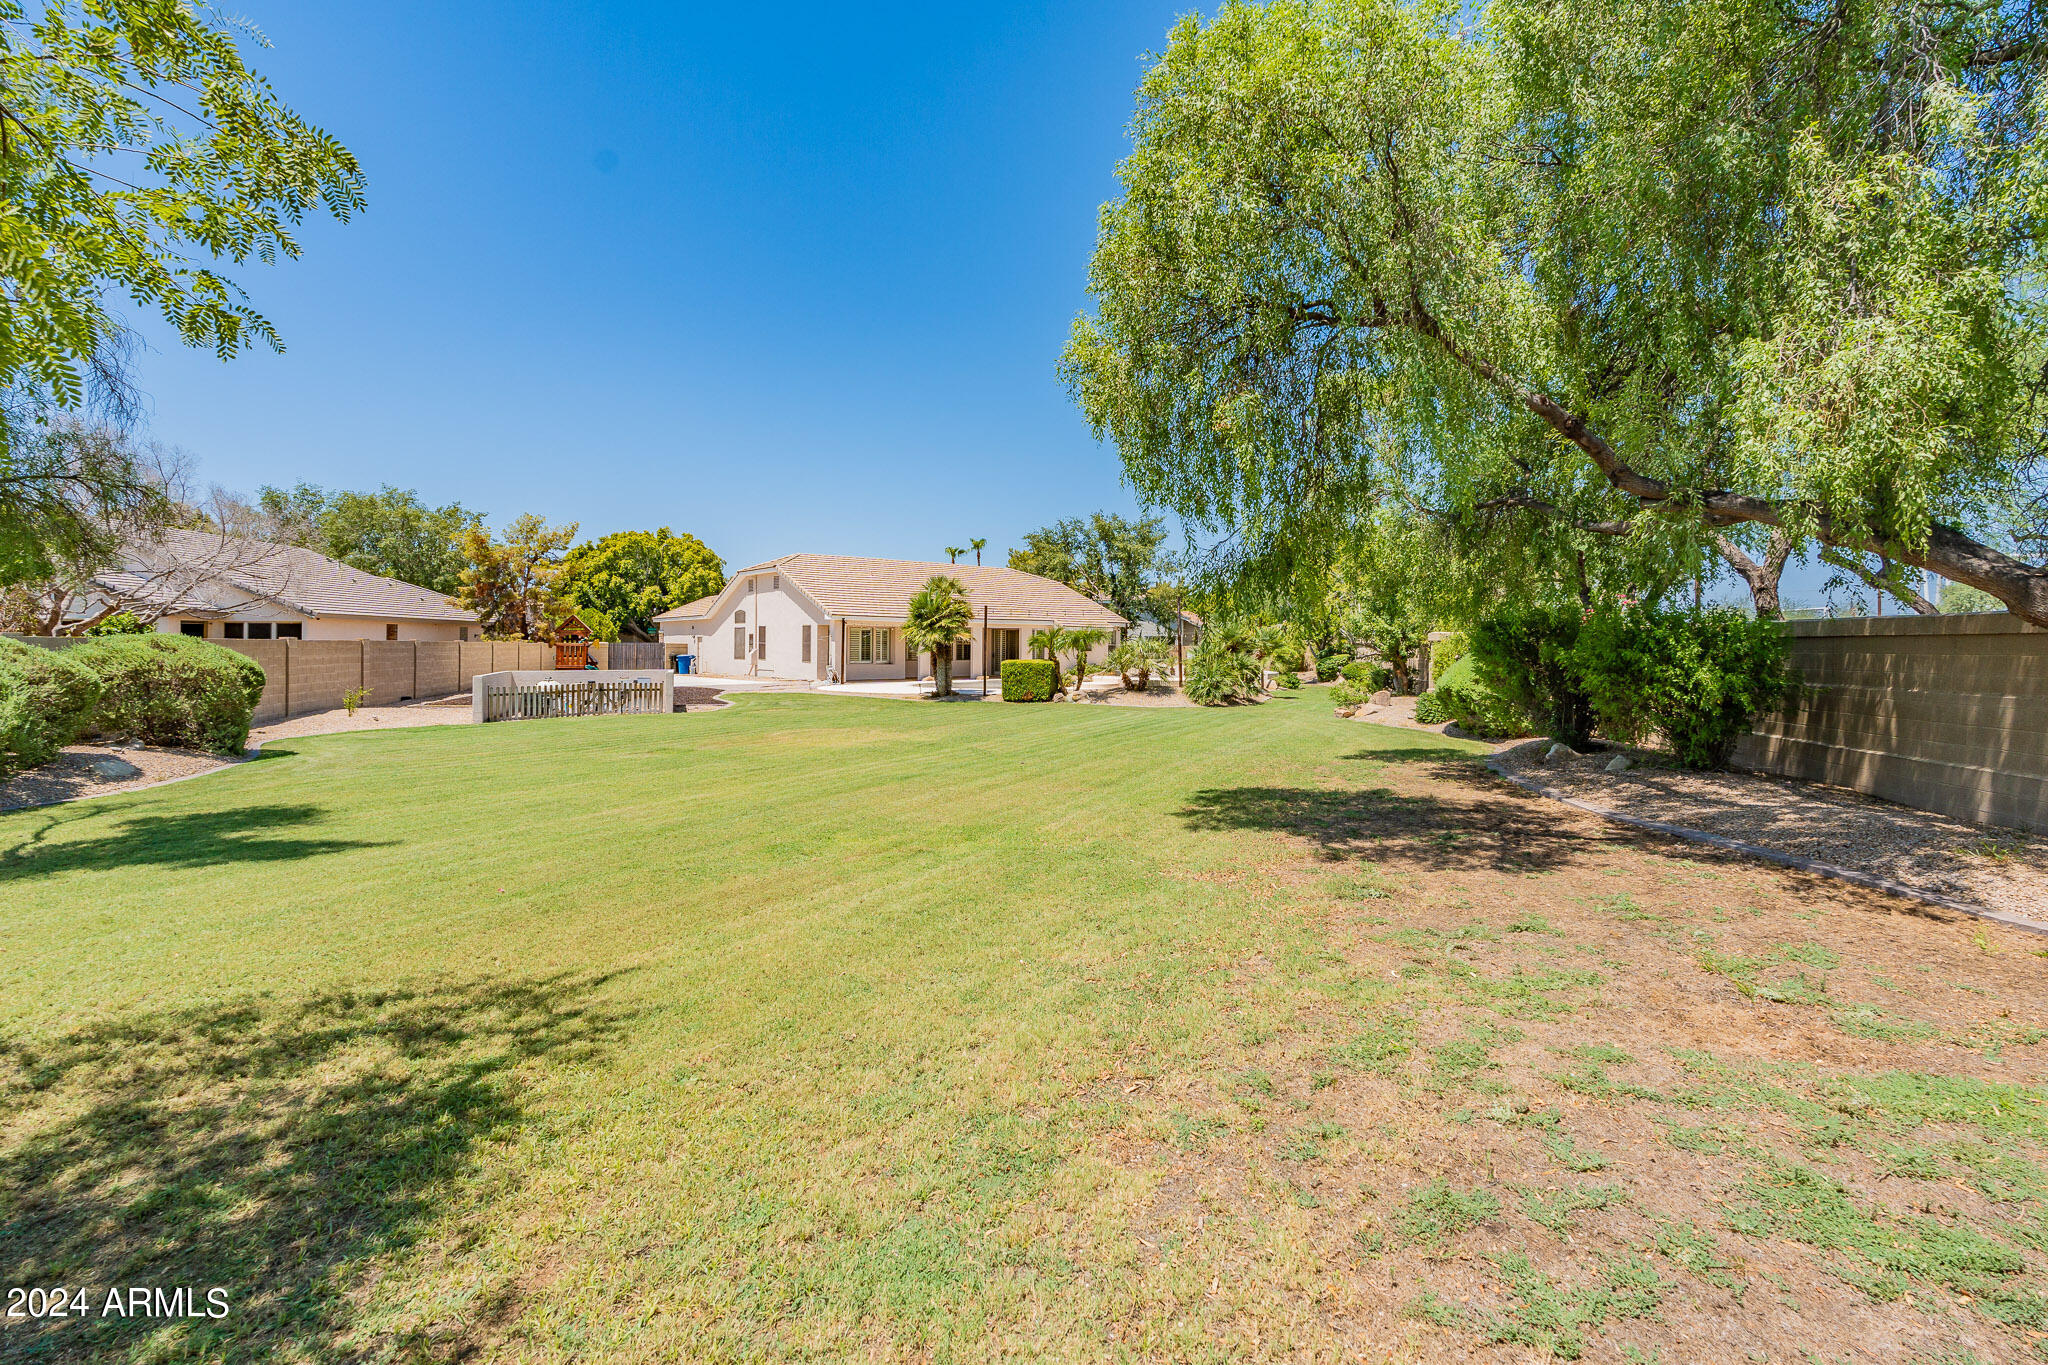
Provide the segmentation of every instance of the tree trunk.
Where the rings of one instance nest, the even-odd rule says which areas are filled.
[[[1770,535],[1767,552],[1762,564],[1753,561],[1726,535],[1718,531],[1712,536],[1717,549],[1723,558],[1745,581],[1752,593],[1756,613],[1759,619],[1779,619],[1781,615],[1780,582],[1791,549],[1790,540],[1781,530],[1774,529]]]
[[[951,696],[951,660],[952,646],[949,642],[942,646],[934,648],[933,653],[935,685],[935,695],[942,697]]]

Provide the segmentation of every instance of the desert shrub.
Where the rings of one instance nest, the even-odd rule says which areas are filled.
[[[1275,683],[1279,688],[1288,690],[1301,688],[1302,684],[1298,672],[1289,668],[1282,668],[1275,673]]]
[[[1018,702],[1048,702],[1057,689],[1059,665],[1050,660],[1010,659],[1002,662],[1000,675],[1003,700]]]
[[[1364,705],[1370,698],[1370,692],[1360,685],[1347,680],[1337,683],[1332,689],[1331,696],[1335,705],[1340,707]]]
[[[1727,608],[1695,612],[1636,607],[1601,611],[1586,621],[1573,654],[1573,663],[1606,732],[1617,739],[1637,740],[1656,730],[1683,766],[1706,769],[1724,763],[1734,743],[1759,713],[1781,703],[1794,681],[1787,663],[1788,638],[1780,626]]]
[[[1318,682],[1331,682],[1343,674],[1347,666],[1353,661],[1352,656],[1349,651],[1333,651],[1318,655],[1316,673]]]
[[[260,665],[239,653],[193,637],[154,633],[90,640],[71,650],[71,659],[97,676],[102,692],[91,723],[102,733],[132,737],[153,744],[235,754],[245,747],[253,711],[262,694],[266,677]]]
[[[1523,733],[1525,728],[1520,711],[1477,677],[1473,659],[1468,654],[1456,662],[1441,678],[1433,692],[1444,719],[1453,721],[1470,733],[1483,736],[1504,736]]]
[[[1441,699],[1433,689],[1418,696],[1415,708],[1415,718],[1418,724],[1430,725],[1444,723],[1451,719]]]
[[[1477,678],[1519,713],[1528,725],[1577,750],[1588,749],[1594,722],[1593,707],[1575,668],[1573,651],[1579,637],[1584,614],[1578,606],[1531,606],[1497,611],[1478,622],[1471,631],[1469,657]]]
[[[97,677],[60,652],[45,650],[0,637],[0,781],[22,769],[49,761],[59,749],[74,741],[88,724],[101,691]]]
[[[1251,698],[1259,694],[1262,674],[1261,664],[1236,633],[1217,630],[1207,634],[1188,659],[1185,692],[1189,699],[1201,705],[1223,705]]]
[[[1383,663],[1375,661],[1355,660],[1344,665],[1342,674],[1346,681],[1364,689],[1368,694],[1389,687],[1391,679],[1391,670]]]
[[[123,610],[109,615],[84,632],[90,637],[141,634],[149,632],[152,628],[130,611]]]

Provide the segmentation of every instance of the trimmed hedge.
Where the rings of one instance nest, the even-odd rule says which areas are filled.
[[[102,691],[97,677],[61,652],[46,650],[0,637],[0,781],[22,769],[48,762],[62,747],[75,741],[87,726]]]
[[[264,689],[265,675],[260,665],[236,652],[191,636],[155,634],[94,639],[73,648],[68,657],[97,677],[102,692],[93,724],[101,733],[135,738],[151,744],[237,754],[244,750],[254,709]]]
[[[1501,737],[1526,733],[1519,710],[1478,678],[1471,655],[1467,654],[1446,670],[1431,693],[1442,715],[1472,734],[1487,737]]]
[[[1042,660],[1013,659],[1002,662],[1000,674],[1003,701],[1048,702],[1058,689],[1058,665],[1052,661]]]

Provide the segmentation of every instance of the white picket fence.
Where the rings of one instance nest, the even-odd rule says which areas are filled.
[[[602,715],[639,714],[667,714],[674,709],[673,675],[592,671],[581,674],[518,671],[476,675],[472,686],[472,718],[476,723]]]

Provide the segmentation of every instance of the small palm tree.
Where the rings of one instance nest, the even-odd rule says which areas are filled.
[[[1108,639],[1108,632],[1098,627],[1068,631],[1067,636],[1067,646],[1075,653],[1074,679],[1077,695],[1086,675],[1086,657],[1092,648]]]
[[[973,609],[962,584],[950,576],[933,576],[910,601],[904,627],[905,643],[911,650],[932,653],[936,695],[943,697],[952,695],[952,665],[955,642],[969,631],[973,618]]]
[[[987,538],[974,538],[969,541],[969,546],[975,554],[976,566],[982,566],[982,552],[987,544]]]
[[[1057,626],[1051,626],[1032,633],[1026,643],[1028,648],[1055,663],[1055,690],[1064,690],[1059,656],[1071,647],[1072,632]]]
[[[959,547],[947,547],[945,550],[949,557],[949,561],[956,564],[960,555],[966,553],[966,549]]]

